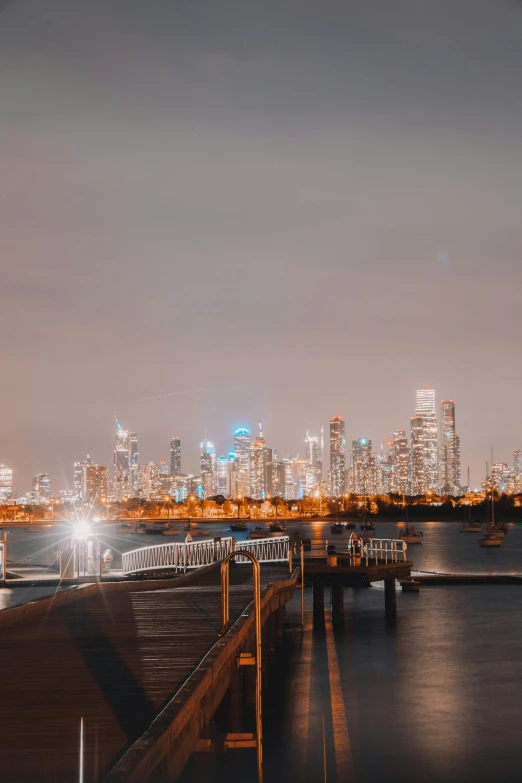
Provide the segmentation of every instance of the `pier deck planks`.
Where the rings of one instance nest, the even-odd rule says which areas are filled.
[[[219,638],[221,609],[219,571],[197,577],[190,586],[175,587],[174,580],[162,590],[101,593],[52,609],[44,620],[20,622],[0,630],[0,780],[4,783],[65,782],[78,780],[80,734],[80,718],[84,720],[84,765],[86,781],[100,780],[128,745],[142,733]],[[239,566],[230,570],[230,616],[232,623],[252,600],[251,568]],[[288,578],[288,566],[282,564],[262,567],[262,585]]]

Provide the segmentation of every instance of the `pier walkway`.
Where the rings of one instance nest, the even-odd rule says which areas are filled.
[[[252,573],[249,567],[234,566],[230,575],[230,619],[245,626],[220,641],[221,619],[220,571],[218,563],[175,579],[83,585],[28,605],[0,613],[0,669],[2,682],[0,704],[0,776],[2,783],[77,782],[83,753],[83,781],[102,781],[129,747],[131,769],[113,772],[116,780],[148,780],[143,753],[134,756],[131,745],[156,723],[156,733],[150,744],[158,754],[158,738],[188,704],[189,712],[183,725],[188,739],[180,763],[190,755],[203,727],[228,688],[226,661],[221,661],[228,643],[233,643],[235,657],[252,624]],[[261,566],[263,622],[292,596],[298,576],[289,574],[288,563]],[[179,690],[193,673],[200,689],[197,701],[208,714],[194,712],[189,692]],[[220,660],[222,683],[214,670],[205,681],[205,673]]]

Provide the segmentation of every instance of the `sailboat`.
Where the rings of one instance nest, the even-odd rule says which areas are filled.
[[[479,547],[483,548],[500,546],[503,542],[504,532],[495,526],[494,503],[494,496],[495,492],[492,479],[491,484],[491,521],[486,532],[478,539]]]

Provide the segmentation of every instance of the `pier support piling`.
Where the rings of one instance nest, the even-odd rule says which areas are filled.
[[[395,578],[388,577],[384,580],[385,588],[385,612],[386,620],[391,623],[395,621],[397,613],[396,602],[396,587]]]
[[[342,583],[333,583],[331,587],[332,623],[334,630],[342,630],[344,626],[344,589]]]
[[[314,581],[313,586],[313,627],[317,630],[323,629],[325,624],[324,611],[324,585],[318,581]]]

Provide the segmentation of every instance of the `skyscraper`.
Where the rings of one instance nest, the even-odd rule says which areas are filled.
[[[455,403],[451,400],[444,400],[441,402],[440,425],[441,434],[440,463],[440,491],[444,494],[454,495],[455,496],[461,493],[460,445],[460,438],[456,435],[455,414]]]
[[[393,476],[391,489],[394,493],[407,494],[409,490],[409,456],[408,441],[405,429],[396,429],[393,434]]]
[[[201,442],[200,463],[201,479],[205,497],[211,497],[216,494],[216,450],[214,444],[210,441],[206,439]]]
[[[410,470],[411,476],[411,494],[415,496],[424,494],[426,490],[425,465],[424,455],[423,424],[423,417],[418,415],[411,417],[411,466]]]
[[[220,455],[216,461],[216,494],[221,495],[228,498],[230,494],[229,481],[229,459],[223,455]]]
[[[250,486],[250,470],[251,444],[250,431],[245,427],[239,427],[234,432],[234,450],[238,464],[237,489],[238,493],[237,497],[245,497],[249,496],[251,491]]]
[[[129,435],[129,487],[130,491],[129,493],[132,497],[136,497],[139,493],[139,455],[138,436],[136,432],[131,432]]]
[[[271,450],[266,447],[266,442],[263,436],[262,425],[259,421],[259,433],[257,438],[251,443],[250,458],[250,492],[253,499],[265,499],[268,493],[267,468],[267,460],[269,456],[271,461]]]
[[[84,466],[84,480],[85,494],[84,498],[86,502],[92,504],[97,503],[102,504],[106,502],[108,489],[107,484],[107,467],[98,465],[90,462]]]
[[[375,461],[372,449],[372,441],[363,437],[352,442],[352,456],[353,478],[354,492],[359,495],[370,495],[375,494],[376,489],[375,472]]]
[[[418,470],[421,466],[413,462],[413,450],[414,446],[412,433],[412,481],[421,492],[417,491],[412,494],[421,494],[431,491],[435,492],[439,490],[438,439],[437,417],[435,401],[435,391],[430,388],[416,391],[416,410],[415,415],[416,427],[421,426],[422,433],[416,432],[416,439],[415,448],[419,450],[418,439],[419,433],[422,444],[422,456],[423,462],[422,471]],[[419,458],[417,452],[414,457]],[[415,480],[413,475],[415,467]]]
[[[33,477],[32,484],[32,494],[35,502],[40,503],[51,498],[51,484],[49,475],[41,473]]]
[[[170,471],[172,476],[177,476],[181,475],[181,442],[180,438],[176,436],[171,439],[170,444]]]
[[[306,483],[306,494],[309,495],[318,487],[322,479],[322,453],[321,440],[316,436],[312,436],[308,431],[305,440],[305,454],[308,464]]]
[[[117,428],[116,439],[116,448],[114,454],[114,476],[116,497],[120,501],[129,495],[130,488],[129,484],[130,466],[130,438],[129,431],[122,428],[117,418],[116,421]]]
[[[331,490],[333,495],[339,497],[344,493],[346,482],[345,445],[345,428],[343,416],[333,416],[330,422],[330,460]]]

